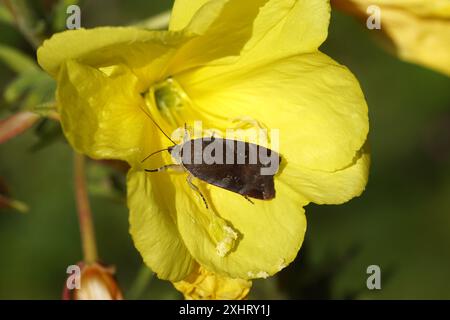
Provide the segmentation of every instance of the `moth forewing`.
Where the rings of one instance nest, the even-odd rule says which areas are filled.
[[[199,188],[194,185],[191,178],[194,177],[207,183],[247,197],[263,200],[272,200],[275,196],[274,176],[278,171],[281,158],[277,152],[259,145],[247,142],[231,139],[213,138],[215,137],[190,139],[185,126],[185,135],[182,143],[167,147],[168,151],[177,165],[166,165],[156,169],[146,169],[147,172],[159,172],[176,167],[189,173],[187,180],[189,185],[200,195],[208,209],[206,200]],[[162,130],[153,119],[151,120]],[[165,136],[173,142],[164,132]]]
[[[235,140],[217,138],[213,139],[203,139],[199,139],[191,140],[184,143],[181,149],[182,157],[183,161],[182,165],[191,175],[205,182],[245,196],[263,200],[268,200],[275,197],[275,192],[273,178],[278,169],[279,163],[279,157],[278,153],[258,145],[246,142]],[[196,164],[194,159],[200,152],[204,161],[202,164]],[[231,151],[233,153],[234,163],[227,162],[225,158],[232,158],[228,155]],[[201,142],[202,148],[197,148],[195,144]],[[218,161],[210,161],[209,157]],[[189,157],[185,156],[189,153]]]

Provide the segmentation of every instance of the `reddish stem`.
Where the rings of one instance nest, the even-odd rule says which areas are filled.
[[[8,117],[4,119],[0,120],[0,144],[6,142],[12,138],[17,136],[24,132],[28,129],[39,119],[39,115],[35,113],[27,111],[22,111]]]
[[[97,251],[92,216],[87,190],[85,175],[85,158],[82,154],[75,153],[74,159],[75,179],[75,189],[78,214],[80,229],[80,233],[82,242],[84,258],[84,262],[88,264],[94,263],[97,259]]]

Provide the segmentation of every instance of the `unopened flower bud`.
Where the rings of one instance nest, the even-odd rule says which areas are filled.
[[[83,263],[80,263],[72,268],[73,269],[68,268],[68,272],[70,274],[66,282],[66,285],[63,292],[63,300],[122,300],[123,298],[120,288],[118,286],[114,277],[114,269],[112,268],[103,266],[97,263],[87,265]]]

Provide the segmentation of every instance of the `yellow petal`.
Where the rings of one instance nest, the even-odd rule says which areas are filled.
[[[370,156],[367,149],[363,147],[359,156],[352,165],[344,169],[332,172],[319,171],[293,165],[287,165],[280,176],[280,180],[287,184],[292,188],[306,197],[310,201],[319,204],[341,204],[361,194],[364,190],[368,180],[370,161]]]
[[[177,212],[173,201],[175,190],[167,174],[159,174],[147,175],[141,171],[130,170],[127,181],[128,197],[128,205],[130,212],[130,232],[133,238],[134,243],[147,265],[157,274],[159,278],[166,279],[173,281],[181,280],[188,276],[194,269],[195,263],[183,242],[179,234],[177,227]]]
[[[170,58],[183,43],[189,41],[189,37],[181,33],[158,31],[152,31],[131,27],[101,27],[92,29],[71,30],[55,34],[39,48],[37,53],[39,65],[55,78],[66,60],[74,59],[81,63],[97,68],[124,64],[130,68],[144,81],[148,84],[161,76],[165,70],[164,66]]]
[[[399,57],[407,61],[422,65],[443,73],[450,76],[450,2],[447,0],[370,0],[352,0],[340,1],[336,0],[334,3],[337,7],[356,15],[363,17],[364,24],[369,14],[366,9],[371,5],[379,6],[381,14],[381,30],[387,37],[390,44],[394,46],[394,50]]]
[[[269,201],[253,200],[254,205],[240,195],[199,181],[193,180],[205,197],[210,209],[207,210],[198,194],[187,186],[185,179],[181,176],[173,179],[177,191],[176,196],[176,203],[178,215],[177,225],[184,242],[194,259],[210,271],[227,277],[244,279],[265,278],[278,272],[294,260],[302,243],[306,229],[306,219],[302,207],[308,202],[289,187],[277,180],[275,181],[276,195],[275,199]],[[216,229],[213,222],[218,218],[206,218],[213,216],[219,217],[226,222],[222,239],[217,238]]]
[[[181,292],[182,292],[186,300],[241,300],[247,297],[252,284],[251,281],[240,279],[234,279],[218,275],[208,271],[199,265],[186,279],[174,283],[175,288]]]
[[[174,74],[223,58],[227,59],[231,56],[237,57],[245,45],[252,35],[252,23],[258,14],[259,8],[268,0],[252,0],[248,1],[222,0],[217,1],[209,1],[196,12],[189,24],[184,31],[186,33],[199,35],[179,51],[171,66],[169,73]]]
[[[193,101],[197,110],[205,114],[213,115],[218,119],[225,117],[236,118],[249,116],[259,121],[269,129],[278,129],[280,133],[280,152],[288,164],[293,164],[311,169],[331,172],[345,168],[352,164],[357,153],[365,142],[369,127],[367,106],[357,80],[350,71],[322,53],[316,53],[299,55],[265,64],[251,64],[244,67],[234,65],[205,67],[176,77]]]
[[[251,62],[275,59],[301,53],[315,52],[327,37],[330,17],[330,8],[329,1],[317,0],[282,0],[284,1],[271,0],[262,8],[254,22],[252,37],[241,54],[241,64],[247,64]]]
[[[190,22],[193,17],[198,11],[202,7],[209,2],[212,2],[209,0],[176,0],[173,6],[169,26],[169,30],[173,30],[175,31],[180,30],[186,27]],[[219,1],[224,3],[227,1]]]
[[[318,0],[227,0],[206,2],[196,1],[191,5],[184,1],[176,2],[174,23],[178,29],[187,22],[192,14],[192,19],[184,31],[202,35],[189,43],[177,56],[171,70],[175,73],[213,61],[217,63],[230,63],[229,56],[240,56],[241,63],[248,61],[272,60],[281,57],[304,52],[314,52],[327,37],[327,30],[329,22],[330,10],[328,1]],[[185,14],[179,14],[180,8],[185,9]],[[193,11],[199,7],[199,11]]]
[[[131,164],[142,160],[142,154],[149,153],[151,145],[151,137],[156,134],[154,126],[145,115],[140,107],[142,103],[138,88],[138,79],[126,68],[117,68],[109,76],[94,68],[72,61],[63,64],[58,80],[57,97],[57,103],[61,118],[62,127],[67,138],[71,144],[77,151],[88,155],[94,158],[102,158],[119,159],[127,161]]]

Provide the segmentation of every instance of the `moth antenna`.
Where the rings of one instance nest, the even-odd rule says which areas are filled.
[[[156,154],[164,151],[168,151],[168,148],[164,148],[166,149],[162,149],[154,152],[149,155],[142,160],[141,163],[145,162],[148,159],[152,156]]]
[[[190,135],[188,129],[186,122],[184,125],[184,129],[185,133],[183,138],[183,142],[187,142],[185,141],[189,140]]]
[[[147,113],[145,109],[140,106],[141,109],[149,118],[155,125],[163,134],[165,137],[173,143],[173,145],[177,145],[176,144],[162,129],[158,124],[152,117],[149,113]]]

